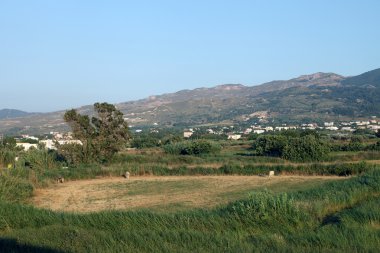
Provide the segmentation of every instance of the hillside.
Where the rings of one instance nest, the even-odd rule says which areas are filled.
[[[318,73],[302,76],[288,80],[278,80],[255,86],[246,86],[239,84],[229,84],[221,85],[211,88],[200,88],[192,90],[184,90],[173,93],[149,97],[145,99],[117,104],[118,108],[124,113],[126,118],[131,125],[150,125],[157,123],[161,126],[182,126],[225,123],[252,122],[259,116],[278,123],[301,122],[314,122],[320,120],[346,120],[358,118],[366,118],[375,115],[380,117],[380,68],[354,77],[345,77],[332,73]],[[16,118],[6,118],[0,120],[0,131],[7,132],[19,132],[28,131],[43,132],[66,129],[66,126],[62,119],[64,111],[43,114],[29,115]],[[81,113],[92,114],[91,106],[85,106],[78,109]]]
[[[10,109],[1,109],[0,112],[0,119],[7,119],[20,117],[24,117],[33,114],[31,113],[25,112],[20,110]]]

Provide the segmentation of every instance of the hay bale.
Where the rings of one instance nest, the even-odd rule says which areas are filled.
[[[269,177],[271,177],[275,175],[275,172],[273,171],[269,171]]]

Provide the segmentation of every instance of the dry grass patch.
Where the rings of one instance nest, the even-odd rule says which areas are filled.
[[[73,181],[62,184],[57,184],[50,188],[37,190],[37,191],[32,203],[38,207],[46,208],[58,211],[81,212],[89,212],[105,210],[127,210],[146,209],[158,211],[174,211],[183,210],[191,208],[210,208],[246,197],[249,192],[258,189],[268,189],[277,192],[299,190],[315,186],[321,184],[327,180],[335,180],[339,177],[312,176],[276,176],[271,178],[254,176],[163,176],[159,177],[153,176],[142,176],[140,177],[133,177],[128,180],[121,178],[106,178],[90,180]]]

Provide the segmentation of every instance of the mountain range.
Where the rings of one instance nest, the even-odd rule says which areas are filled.
[[[376,69],[357,76],[347,77],[332,73],[318,73],[302,76],[288,80],[274,81],[255,86],[246,86],[239,84],[225,84],[210,88],[200,88],[192,90],[183,90],[173,93],[154,96],[139,100],[116,104],[117,108],[123,112],[127,121],[134,126],[150,126],[154,125],[167,126],[190,126],[225,123],[230,124],[245,122],[253,122],[259,118],[265,121],[277,123],[292,123],[311,122],[331,120],[345,120],[365,118],[373,116],[380,117],[380,69]],[[40,133],[68,129],[62,118],[65,111],[46,113],[27,113],[19,111],[11,111],[0,110],[0,132],[12,133],[27,132],[36,132]],[[83,106],[77,110],[85,114],[92,114],[92,106]]]

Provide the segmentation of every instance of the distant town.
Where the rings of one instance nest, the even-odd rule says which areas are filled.
[[[330,131],[338,133],[342,135],[359,130],[365,130],[375,132],[380,131],[380,120],[374,116],[367,120],[343,122],[323,122],[323,126],[316,123],[308,123],[296,125],[292,125],[282,124],[277,126],[266,123],[260,124],[259,122],[248,127],[242,127],[239,125],[207,127],[200,127],[188,128],[183,130],[183,138],[189,138],[198,132],[204,132],[211,135],[224,135],[229,140],[239,140],[251,134],[256,134],[258,135],[270,132],[290,130],[298,129],[307,130]],[[72,132],[50,132],[41,136],[35,136],[26,134],[16,137],[17,146],[25,150],[29,150],[31,148],[39,148],[43,147],[47,149],[57,150],[56,145],[73,144],[83,145],[81,141],[74,138]],[[136,135],[143,133],[159,133],[160,131],[158,123],[154,123],[152,128],[142,129],[131,126],[132,133]],[[0,141],[4,138],[2,134],[0,134]]]

